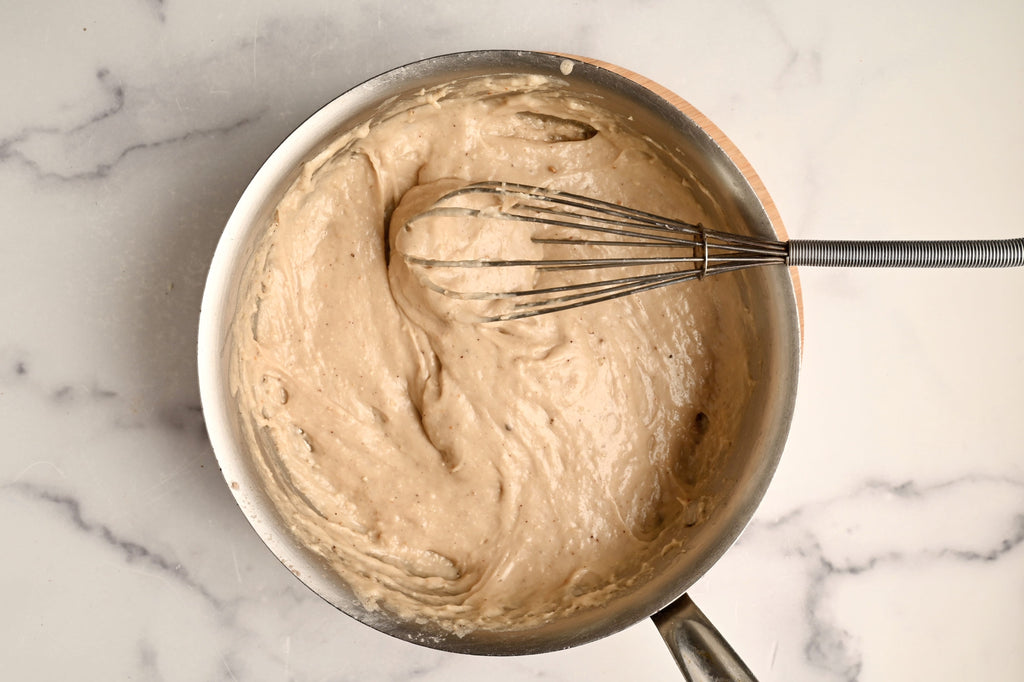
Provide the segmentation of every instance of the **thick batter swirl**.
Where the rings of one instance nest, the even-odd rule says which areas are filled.
[[[455,302],[425,288],[402,258],[391,256],[389,221],[394,212],[396,227],[452,184],[497,179],[569,190],[688,220],[714,225],[692,189],[654,145],[597,105],[576,99],[556,80],[507,76],[454,83],[384,109],[372,122],[341,137],[309,164],[284,197],[250,264],[249,283],[235,321],[232,382],[262,477],[295,535],[327,560],[366,606],[454,630],[519,628],[602,602],[646,577],[655,558],[679,549],[679,530],[709,512],[699,498],[700,480],[711,474],[748,392],[743,310],[734,280],[724,277],[557,314],[498,324],[465,323]]]

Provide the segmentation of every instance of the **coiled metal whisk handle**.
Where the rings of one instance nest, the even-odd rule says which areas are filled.
[[[1024,238],[995,240],[895,241],[811,240],[795,239],[788,242],[787,264],[792,266],[946,268],[975,268],[1024,266]]]

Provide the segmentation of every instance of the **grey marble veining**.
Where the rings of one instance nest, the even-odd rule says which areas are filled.
[[[645,622],[594,645],[543,656],[485,659],[444,654],[394,640],[347,619],[307,590],[267,551],[234,504],[206,438],[196,379],[195,340],[204,277],[225,220],[253,173],[293,127],[342,91],[386,69],[426,56],[477,48],[549,49],[601,58],[650,77],[687,99],[730,135],[766,183],[793,237],[1020,237],[1024,84],[1024,9],[1010,2],[958,7],[924,2],[827,5],[808,2],[679,3],[662,0],[503,3],[251,2],[204,3],[181,0],[20,3],[0,9],[0,62],[5,104],[0,111],[0,184],[4,245],[0,249],[0,533],[7,555],[0,572],[0,653],[5,679],[285,680],[680,679],[652,624]],[[1024,679],[1024,318],[1019,298],[1024,272],[804,272],[805,337],[800,393],[789,444],[772,487],[745,535],[690,592],[762,680]]]

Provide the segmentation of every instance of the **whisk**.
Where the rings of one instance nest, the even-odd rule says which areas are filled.
[[[546,252],[539,258],[462,257],[447,259],[403,252],[407,264],[422,267],[426,286],[451,298],[467,300],[508,300],[508,309],[482,318],[487,322],[510,320],[567,310],[722,273],[767,265],[854,267],[946,267],[955,268],[1024,266],[1024,238],[994,240],[892,241],[805,240],[781,241],[718,231],[577,194],[507,182],[479,182],[447,192],[426,210],[405,221],[406,229],[425,219],[453,219],[461,229],[478,221],[525,225],[531,228],[531,244],[569,248],[568,258]],[[437,273],[446,268],[534,268],[536,272],[585,273],[585,277],[542,286],[489,291],[460,291],[438,281]],[[611,275],[601,277],[600,271],[613,271]],[[625,248],[627,255],[613,253]]]

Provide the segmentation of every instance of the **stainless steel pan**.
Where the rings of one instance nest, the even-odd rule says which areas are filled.
[[[731,450],[725,454],[718,473],[702,491],[713,501],[711,517],[690,529],[686,551],[667,557],[651,580],[596,609],[575,613],[535,628],[505,632],[477,631],[461,637],[364,609],[341,579],[315,554],[294,541],[262,487],[241,438],[238,413],[226,379],[226,350],[231,343],[231,324],[244,265],[276,205],[302,165],[339,134],[366,119],[386,101],[461,77],[493,73],[530,73],[562,78],[570,88],[632,118],[634,126],[662,145],[706,190],[709,200],[732,231],[775,237],[777,229],[748,178],[717,140],[675,104],[628,77],[589,62],[542,53],[514,51],[476,51],[436,57],[404,66],[369,80],[338,97],[308,119],[276,149],[249,184],[228,221],[213,260],[203,300],[199,333],[199,369],[202,400],[209,434],[219,463],[241,510],[270,549],[307,586],[346,614],[380,631],[408,641],[453,652],[489,655],[529,654],[567,648],[609,635],[652,615],[688,677],[699,680],[701,666],[740,679],[750,675],[684,593],[734,542],[756,509],[776,468],[787,436],[796,392],[800,344],[798,307],[792,279],[785,268],[755,270],[742,274],[755,327],[750,345],[755,389]]]

